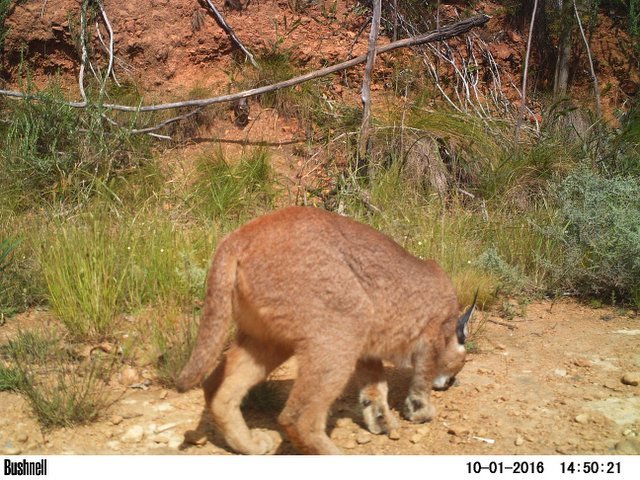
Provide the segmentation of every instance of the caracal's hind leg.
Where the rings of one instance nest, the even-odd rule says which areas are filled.
[[[211,410],[215,423],[220,429],[230,447],[239,453],[248,454],[267,454],[273,449],[273,442],[270,436],[265,432],[254,430],[248,428],[241,412],[240,406],[244,397],[251,388],[264,380],[272,370],[288,358],[288,354],[264,344],[259,343],[249,337],[239,334],[237,342],[230,348],[225,361],[222,381],[215,392],[206,389],[215,387],[216,382],[213,377],[209,385],[205,384],[205,398],[209,397],[211,401]]]
[[[322,351],[311,351],[297,352],[298,360],[298,374],[284,409],[278,419],[295,447],[303,454],[338,454],[342,453],[326,434],[326,426],[329,409],[345,387],[354,371],[357,358],[351,355],[336,355],[336,352],[349,351],[348,347],[342,348],[334,343],[328,352],[324,345]]]
[[[375,434],[387,433],[389,434],[397,430],[399,426],[398,420],[389,407],[388,402],[388,387],[385,375],[382,361],[378,359],[368,359],[360,359],[357,364],[356,377],[357,385],[360,390],[359,397],[359,401],[362,407],[363,418],[365,425],[369,431]]]

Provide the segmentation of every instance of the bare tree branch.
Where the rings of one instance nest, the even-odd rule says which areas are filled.
[[[299,76],[271,85],[216,97],[161,104],[142,106],[132,106],[112,104],[102,104],[103,108],[111,110],[130,112],[151,112],[186,107],[203,107],[219,103],[223,103],[256,96],[293,86],[337,72],[365,62],[367,58],[366,54],[344,62]],[[444,40],[463,34],[476,27],[482,26],[491,19],[488,15],[481,14],[459,22],[443,27],[439,31],[435,31],[419,36],[404,39],[381,46],[377,50],[380,54],[400,48],[412,47],[417,45]],[[37,95],[8,90],[0,90],[0,94],[8,97],[37,100]],[[61,102],[75,108],[83,108],[87,107],[87,101],[81,102]]]
[[[360,132],[358,156],[358,167],[365,167],[366,158],[369,150],[369,135],[371,115],[371,78],[377,52],[376,45],[379,34],[381,13],[381,0],[373,0],[373,12],[368,46],[367,59],[363,80],[361,93],[361,97],[363,105],[363,114]]]
[[[86,64],[88,58],[88,54],[86,44],[86,12],[87,4],[84,0],[81,5],[80,24],[80,33],[81,55],[81,63],[78,77],[79,91],[85,105],[87,101],[84,85],[84,76]]]
[[[594,94],[596,102],[596,113],[598,118],[602,117],[601,116],[600,93],[598,81],[596,74],[588,41],[585,34],[575,0],[573,0],[574,11],[577,21],[581,35],[585,45],[589,63],[590,69],[594,85]]]
[[[233,44],[243,52],[249,61],[254,67],[259,67],[255,60],[253,56],[245,46],[244,46],[235,33],[233,29],[226,21],[222,15],[215,6],[211,0],[205,0],[215,18],[218,24],[227,34],[230,38]]]
[[[108,52],[109,58],[108,63],[107,70],[105,74],[103,83],[102,83],[100,92],[103,93],[106,85],[106,82],[109,76],[112,75],[117,85],[118,82],[115,76],[115,72],[113,71],[114,59],[114,43],[115,45],[114,33],[111,24],[104,8],[102,0],[95,0],[101,12],[102,17],[106,27],[109,33],[109,43]]]
[[[518,143],[519,132],[526,107],[526,92],[528,72],[528,66],[532,41],[533,36],[533,32],[538,5],[538,0],[534,0],[533,10],[530,25],[526,52],[522,86],[521,103],[516,123],[514,138],[515,143]]]

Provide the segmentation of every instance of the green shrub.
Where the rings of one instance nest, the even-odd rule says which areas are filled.
[[[564,234],[565,249],[563,279],[565,285],[584,295],[592,295],[614,301],[625,300],[640,305],[640,202],[640,182],[636,176],[605,178],[586,169],[580,169],[566,178],[562,183],[559,192],[559,202],[565,223]]]
[[[0,103],[0,116],[4,122],[3,132],[4,140],[0,145],[0,182],[3,186],[4,199],[18,209],[43,200],[56,203],[71,200],[85,200],[99,186],[121,171],[135,164],[142,158],[147,156],[148,140],[143,136],[133,136],[106,120],[102,108],[92,105],[84,109],[77,109],[65,104],[61,89],[55,85],[20,101],[7,101]]]

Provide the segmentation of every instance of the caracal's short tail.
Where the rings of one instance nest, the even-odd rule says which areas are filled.
[[[200,383],[205,376],[215,367],[225,345],[232,317],[232,290],[235,283],[237,260],[232,251],[232,243],[226,239],[221,242],[216,252],[207,280],[207,291],[195,347],[187,364],[182,371],[177,381],[177,389],[181,392],[187,391]]]

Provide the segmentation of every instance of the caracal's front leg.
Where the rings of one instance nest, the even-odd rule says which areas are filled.
[[[436,376],[436,366],[435,353],[434,349],[425,346],[420,348],[413,354],[412,361],[414,369],[413,377],[409,392],[406,398],[403,413],[404,417],[408,420],[415,423],[422,423],[430,421],[435,417],[436,411],[430,400],[432,384]]]
[[[372,433],[376,434],[387,433],[387,434],[396,433],[399,426],[398,420],[389,407],[388,402],[388,387],[384,372],[384,368],[381,360],[377,359],[360,359],[357,364],[356,377],[360,391],[359,396],[359,401],[362,407],[363,420],[367,429]]]

